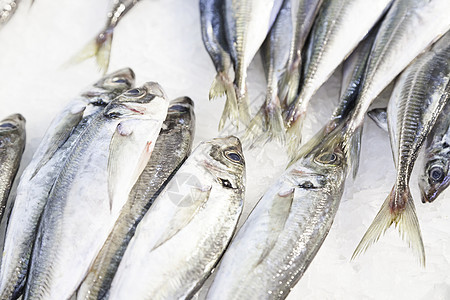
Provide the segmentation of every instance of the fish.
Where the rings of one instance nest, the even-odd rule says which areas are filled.
[[[284,122],[282,116],[282,108],[280,99],[278,86],[286,67],[290,52],[290,46],[293,33],[291,9],[291,0],[284,0],[277,17],[272,27],[261,48],[261,54],[267,81],[267,85],[265,101],[247,129],[245,139],[255,142],[259,140],[268,141],[275,139],[281,143],[284,141]]]
[[[167,115],[157,140],[150,160],[130,193],[128,200],[122,209],[114,227],[77,292],[77,299],[102,299],[106,296],[122,257],[140,221],[169,181],[187,158],[190,153],[194,136],[195,126],[194,103],[189,97],[181,97],[170,102]]]
[[[384,202],[381,208],[354,253],[354,257],[364,251],[372,244],[377,241],[394,222],[402,237],[418,256],[421,265],[425,265],[425,253],[419,223],[415,211],[414,203],[409,186],[409,181],[418,153],[428,134],[434,125],[438,116],[450,97],[450,32],[448,32],[427,51],[421,55],[410,64],[400,76],[395,85],[388,106],[388,123],[389,135],[396,137],[391,139],[391,148],[397,148],[396,169],[396,180],[391,192]]]
[[[7,226],[0,271],[0,299],[17,299],[22,293],[29,264],[31,252],[34,242],[39,220],[48,197],[51,188],[56,178],[58,170],[67,157],[70,149],[79,136],[92,121],[93,117],[102,111],[106,104],[134,84],[134,73],[129,67],[109,74],[96,82],[78,97],[73,100],[54,118],[42,139],[29,164],[24,170],[20,178],[12,211]]]
[[[141,87],[128,90],[110,102],[99,115],[95,116],[88,128],[78,138],[64,163],[61,165],[42,214],[34,246],[24,295],[24,299],[67,299],[73,294],[83,279],[112,229],[133,186],[149,160],[167,112],[169,102],[165,93],[160,85],[154,82],[147,82]]]
[[[309,40],[305,46],[304,55],[303,74],[298,94],[292,102],[286,103],[285,116],[285,121],[287,129],[286,136],[288,151],[292,158],[301,143],[301,132],[308,104],[314,94],[332,74],[335,69],[344,61],[388,9],[392,0],[371,1],[355,0],[324,0],[311,31]]]
[[[112,284],[108,299],[180,299],[191,298],[210,274],[225,250],[234,232],[242,210],[245,191],[245,163],[240,140],[232,135],[200,143],[156,200],[138,226],[136,233],[126,251]]]
[[[12,185],[17,173],[25,146],[26,139],[25,126],[25,118],[19,114],[13,114],[0,121],[0,202],[0,221],[2,221],[7,203],[8,198]]]
[[[450,105],[448,102],[444,107],[433,128],[427,137],[425,145],[425,157],[420,167],[419,186],[421,193],[421,199],[423,203],[431,203],[448,187],[449,183],[450,147]]]
[[[71,63],[79,63],[91,57],[95,57],[99,70],[105,73],[108,71],[109,66],[111,49],[113,34],[115,28],[123,17],[136,5],[139,0],[112,0],[112,7],[107,15],[107,20],[105,26],[101,32],[78,53],[71,59]]]
[[[376,35],[375,29],[369,35],[346,61],[344,67],[343,85],[339,103],[327,124],[299,149],[299,155],[295,160],[290,162],[287,169],[266,192],[258,202],[236,235],[215,272],[216,276],[208,292],[206,299],[284,299],[301,278],[323,243],[335,217],[343,192],[347,175],[354,162],[359,157],[360,141],[358,134],[350,138],[344,134],[355,104],[364,73],[363,69],[369,56],[371,47]]]
[[[235,74],[234,83],[235,91],[237,102],[237,110],[231,110],[235,107],[231,106],[225,108],[222,118],[234,120],[238,119],[247,126],[250,121],[250,110],[246,83],[247,69],[266,37],[277,15],[283,1],[284,0],[225,0],[224,12],[225,16],[224,21],[227,42]]]
[[[200,14],[202,39],[205,47],[213,62],[217,73],[210,89],[209,96],[209,100],[225,95],[226,99],[224,113],[219,123],[219,130],[222,130],[228,117],[226,111],[238,111],[238,106],[234,87],[229,72],[232,66],[228,43],[227,44],[224,22],[224,13],[223,13],[225,2],[224,0],[200,0],[199,4],[200,8]],[[236,119],[230,120],[237,125],[239,120],[237,115],[231,115],[229,116]]]

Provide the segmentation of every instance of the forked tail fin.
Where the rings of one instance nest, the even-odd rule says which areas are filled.
[[[298,152],[300,148],[302,140],[302,131],[304,119],[304,113],[301,113],[296,120],[291,122],[290,126],[287,130],[286,135],[286,141],[288,154],[290,158],[290,159],[294,159],[298,156]]]
[[[288,107],[294,100],[298,96],[298,92],[300,79],[300,71],[297,67],[296,69],[286,72],[283,77],[280,84],[280,95],[281,105],[284,107]]]
[[[78,53],[70,59],[69,64],[76,64],[81,62],[87,59],[95,56],[99,68],[103,73],[107,72],[109,66],[111,47],[113,36],[113,28],[109,28],[99,34],[95,39],[90,42]]]
[[[221,82],[217,81],[217,77],[211,88],[212,90],[215,84],[216,84],[215,92],[216,90],[218,94],[219,89],[223,89],[226,96],[226,100],[225,104],[221,118],[219,122],[219,132],[223,129],[227,119],[230,119],[231,123],[238,127],[239,121],[239,109],[236,96],[235,90],[233,84],[226,84],[225,82]],[[211,97],[211,90],[210,95]]]
[[[396,189],[395,185],[391,192],[384,202],[380,210],[355,250],[352,256],[352,261],[360,254],[364,252],[381,237],[390,226],[394,223],[400,234],[403,240],[405,240],[412,249],[418,254],[421,265],[425,267],[425,252],[420,229],[413,201],[409,188],[406,188],[403,194],[398,196],[406,202],[404,209],[392,209],[390,203],[396,196]]]

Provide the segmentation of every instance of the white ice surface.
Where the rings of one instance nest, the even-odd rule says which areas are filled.
[[[450,299],[450,192],[443,193],[434,204],[421,204],[417,186],[417,175],[413,175],[411,186],[421,226],[427,258],[427,268],[423,268],[393,228],[364,255],[353,261],[349,261],[353,251],[392,187],[395,173],[387,135],[370,122],[366,121],[363,140],[360,171],[356,180],[348,179],[344,197],[329,235],[306,273],[291,293],[288,299]],[[0,29],[0,118],[20,111],[27,120],[27,145],[21,169],[28,163],[51,119],[68,101],[101,76],[92,60],[73,67],[63,68],[63,64],[97,34],[104,24],[110,0],[36,0],[34,6],[29,9],[29,0],[22,2],[16,14],[6,26]],[[209,102],[207,98],[209,88],[215,74],[214,67],[201,41],[198,0],[142,0],[122,21],[115,31],[112,49],[110,71],[129,66],[135,71],[138,84],[148,81],[158,81],[164,88],[170,98],[187,95],[195,101],[197,121],[195,142],[226,134],[217,132],[217,125],[222,111],[223,101]],[[244,218],[267,187],[282,171],[286,161],[284,151],[274,143],[263,148],[245,152],[247,167],[247,188]],[[305,137],[311,136],[328,117],[336,103],[340,76],[336,74],[319,92],[311,103],[305,128]],[[248,84],[254,112],[263,99],[265,82],[259,55],[250,67]]]

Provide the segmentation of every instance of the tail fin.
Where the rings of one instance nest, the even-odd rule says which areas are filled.
[[[361,143],[363,127],[362,125],[356,129],[352,136],[350,143],[350,156],[349,154],[350,165],[352,169],[352,173],[353,179],[355,179],[359,168],[360,155],[361,147]]]
[[[226,94],[227,90],[231,88],[233,88],[232,84],[229,80],[227,75],[223,72],[218,72],[215,77],[211,86],[209,93],[209,99],[212,100],[216,98],[220,97]]]
[[[238,95],[237,100],[239,112],[240,121],[246,126],[248,126],[250,122],[251,118],[250,107],[249,101],[248,94],[246,91],[244,94],[240,95],[236,94]]]
[[[288,107],[294,100],[297,97],[300,80],[300,73],[299,69],[294,69],[296,70],[286,72],[285,75],[281,81],[280,88],[280,97],[281,103],[283,107]]]
[[[300,148],[301,143],[302,139],[302,131],[304,119],[304,113],[303,113],[299,115],[297,119],[291,122],[290,126],[287,130],[286,135],[287,148],[288,152],[290,158],[293,159],[297,157],[297,153]]]
[[[99,34],[95,39],[90,42],[77,54],[68,62],[74,64],[79,63],[87,59],[95,56],[98,65],[100,70],[104,73],[108,70],[110,58],[111,47],[113,36],[113,28],[109,28]]]
[[[260,142],[265,143],[270,141],[274,139],[283,144],[285,141],[285,132],[284,123],[282,115],[281,108],[279,105],[271,106],[267,105],[267,102],[262,105],[260,109],[250,123],[247,129],[245,134],[244,139],[251,141],[252,145]]]
[[[380,210],[372,223],[360,242],[353,254],[351,259],[355,259],[359,254],[364,252],[373,244],[379,240],[380,236],[384,234],[387,229],[394,223],[400,234],[403,240],[405,240],[412,249],[418,254],[421,265],[425,267],[425,253],[420,228],[411,194],[408,187],[400,196],[406,204],[404,209],[391,208],[390,204],[396,196],[397,191],[395,185],[390,194],[384,202]]]
[[[223,112],[221,118],[219,122],[219,132],[223,129],[227,119],[230,119],[231,123],[238,127],[239,121],[239,109],[235,91],[233,84],[219,83],[219,81],[215,80],[217,86],[215,90],[217,94],[220,89],[224,89],[226,97],[226,100]],[[210,89],[213,89],[215,83],[213,83],[213,87]],[[219,88],[219,84],[221,87]],[[211,97],[211,90],[210,95]]]

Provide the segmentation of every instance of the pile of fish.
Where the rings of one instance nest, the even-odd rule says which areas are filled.
[[[265,192],[241,227],[237,228],[244,204],[246,181],[245,161],[240,139],[230,136],[203,141],[192,150],[195,127],[194,102],[186,96],[170,101],[159,83],[151,82],[135,87],[135,74],[127,68],[106,75],[73,100],[54,118],[32,159],[21,175],[15,197],[8,197],[25,145],[25,119],[20,115],[13,115],[0,122],[1,205],[0,216],[8,215],[0,271],[0,299],[166,299],[193,298],[203,286],[207,299],[284,299],[304,274],[327,236],[337,212],[348,176],[357,177],[364,119],[367,114],[388,132],[397,173],[393,187],[354,253],[353,258],[365,251],[393,224],[425,266],[425,250],[409,183],[415,163],[424,143],[425,158],[421,166],[419,185],[423,202],[433,202],[450,183],[450,20],[447,16],[449,0],[240,0],[199,0],[202,39],[217,72],[209,92],[209,99],[226,96],[219,129],[228,121],[237,126],[245,125],[244,137],[253,147],[262,147],[269,139],[285,144],[291,159],[285,170]],[[309,141],[302,141],[301,132],[309,101],[341,64],[343,72],[338,104],[328,120]],[[114,27],[139,0],[114,0],[105,29],[81,52],[76,60],[95,56],[102,70],[107,71]],[[246,80],[248,68],[260,49],[267,80],[266,100],[252,118]],[[369,110],[374,101],[393,82],[393,88],[387,109]],[[204,285],[207,277],[212,277],[209,285]]]

